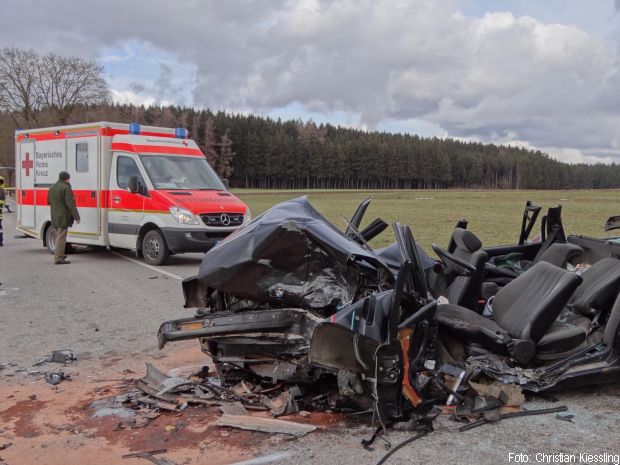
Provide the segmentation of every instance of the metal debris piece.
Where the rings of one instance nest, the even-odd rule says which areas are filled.
[[[230,403],[224,403],[219,406],[220,411],[224,414],[231,415],[248,415],[248,410],[238,401]]]
[[[505,398],[504,405],[514,407],[522,405],[525,401],[525,397],[522,392],[521,388],[520,388],[514,384],[503,384],[497,381],[494,381],[489,384],[477,383],[469,380],[469,384],[479,396],[488,396],[500,399],[502,391],[507,398]]]
[[[498,398],[490,396],[475,396],[474,403],[473,412],[477,413],[478,412],[482,412],[496,410],[500,408],[503,404]]]
[[[66,380],[70,380],[72,379],[70,375],[66,374],[62,371],[57,372],[45,373],[45,379],[47,383],[53,385],[57,385],[61,383],[62,381]]]
[[[267,379],[271,379],[274,383],[280,380],[287,380],[293,376],[296,372],[298,367],[297,365],[286,361],[275,361],[269,364],[265,363],[259,363],[251,365],[250,369],[259,376]]]
[[[283,392],[275,398],[270,399],[269,404],[270,413],[275,417],[290,415],[299,412],[299,407],[290,389]]]
[[[65,349],[61,350],[57,350],[53,351],[51,355],[45,357],[34,363],[33,366],[37,366],[46,363],[62,363],[67,364],[77,360],[73,352],[69,349]]]
[[[525,416],[538,415],[551,413],[562,412],[568,410],[567,406],[561,406],[559,407],[549,408],[545,409],[531,410],[524,410],[520,412],[515,412],[511,413],[501,414],[499,420],[500,420]],[[481,418],[481,419],[460,427],[459,430],[461,432],[467,431],[483,425],[490,421],[485,418]]]
[[[170,385],[167,386],[163,383],[170,378],[155,368],[155,367],[147,362],[146,367],[147,371],[145,377],[135,381],[135,384],[138,389],[148,395],[162,401],[172,404],[179,404],[178,396],[165,391]]]
[[[231,415],[225,414],[214,423],[218,426],[226,426],[245,430],[258,431],[268,433],[276,433],[292,435],[297,437],[301,437],[310,432],[316,430],[316,426],[281,420],[241,415]]]
[[[167,449],[162,449],[160,450],[146,451],[122,455],[121,458],[141,458],[149,461],[156,465],[176,465],[176,463],[169,459],[165,457],[155,457],[155,455],[160,454],[167,452]]]
[[[573,423],[573,421],[574,415],[570,414],[557,414],[555,417],[556,419],[567,422]]]

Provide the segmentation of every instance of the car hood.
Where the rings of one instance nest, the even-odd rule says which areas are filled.
[[[351,302],[360,286],[362,275],[381,276],[389,281],[393,281],[393,274],[381,259],[371,250],[349,239],[317,211],[304,196],[277,204],[234,233],[204,255],[197,278],[201,285],[238,297],[279,306],[293,306],[308,309],[336,309]]]

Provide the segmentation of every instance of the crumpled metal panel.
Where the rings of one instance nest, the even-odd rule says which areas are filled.
[[[205,255],[197,277],[201,285],[241,298],[282,306],[291,306],[314,310],[329,308],[333,310],[352,301],[360,285],[362,272],[375,273],[381,268],[389,279],[393,279],[392,273],[374,252],[349,239],[312,207],[307,198],[303,196],[276,205],[224,240]]]

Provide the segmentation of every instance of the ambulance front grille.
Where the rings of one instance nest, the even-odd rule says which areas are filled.
[[[243,222],[244,218],[244,214],[232,213],[208,213],[204,214],[200,214],[200,216],[205,225],[209,226],[222,227],[229,227],[240,226]]]

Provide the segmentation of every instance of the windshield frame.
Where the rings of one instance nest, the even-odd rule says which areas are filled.
[[[146,174],[155,190],[185,191],[200,190],[221,191],[225,191],[227,190],[223,182],[215,171],[203,156],[197,156],[181,155],[170,153],[161,153],[156,154],[139,154],[138,156]],[[163,187],[161,182],[156,182],[157,180],[149,166],[149,163],[144,161],[155,157],[159,158],[174,159],[197,159],[202,161],[206,166],[208,174],[212,179],[216,185],[212,187],[195,187],[197,186],[182,188],[184,187]]]

